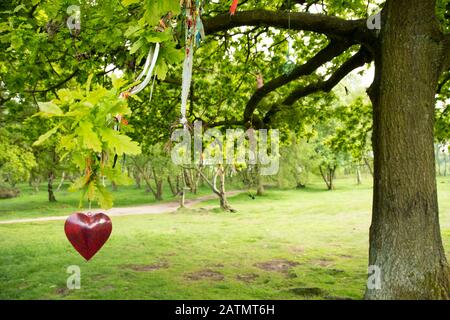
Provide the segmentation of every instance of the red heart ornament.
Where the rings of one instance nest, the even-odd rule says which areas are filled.
[[[66,236],[75,249],[88,261],[99,251],[108,239],[112,230],[112,223],[109,217],[103,213],[88,214],[80,213],[74,213],[67,218],[64,228]]]

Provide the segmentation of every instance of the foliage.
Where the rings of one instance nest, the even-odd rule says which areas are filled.
[[[134,155],[140,153],[140,146],[123,133],[132,129],[130,125],[126,125],[124,116],[130,115],[131,111],[127,106],[126,100],[118,98],[120,82],[115,82],[116,86],[114,90],[108,90],[101,86],[96,86],[91,92],[89,81],[86,90],[77,89],[73,90],[62,89],[57,92],[58,98],[49,102],[39,103],[40,112],[36,116],[53,119],[54,127],[46,133],[40,136],[34,145],[42,145],[52,136],[58,133],[57,152],[61,154],[61,160],[67,157],[81,170],[86,173],[73,184],[73,189],[83,189],[89,201],[97,200],[102,208],[108,208],[112,206],[112,197],[107,191],[102,180],[104,177],[118,184],[129,182],[127,177],[123,175],[117,162],[117,157],[126,154]]]
[[[8,182],[12,188],[20,181],[28,179],[30,172],[36,165],[36,161],[32,152],[28,149],[19,145],[15,144],[11,141],[9,141],[7,133],[0,129],[0,182]]]

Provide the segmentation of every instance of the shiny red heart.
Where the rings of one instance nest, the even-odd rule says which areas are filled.
[[[108,239],[112,230],[112,223],[109,217],[103,213],[88,214],[80,213],[74,213],[67,218],[64,229],[68,239],[75,249],[88,261],[99,251]]]

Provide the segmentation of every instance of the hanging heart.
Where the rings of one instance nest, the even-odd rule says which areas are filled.
[[[110,219],[106,214],[102,213],[91,214],[91,213],[86,214],[82,213],[74,213],[67,218],[64,229],[68,239],[75,249],[88,261],[99,251],[108,239],[112,230],[112,223]]]

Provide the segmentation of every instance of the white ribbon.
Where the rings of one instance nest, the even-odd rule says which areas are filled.
[[[154,68],[155,68],[159,53],[160,48],[160,44],[156,43],[154,51],[151,48],[146,62],[146,63],[144,67],[144,70],[140,75],[136,81],[138,81],[142,78],[145,73],[145,69],[147,69],[147,74],[143,82],[142,82],[130,91],[130,95],[136,94],[143,90],[148,84],[151,80]],[[148,64],[151,59],[151,64],[148,68]]]

